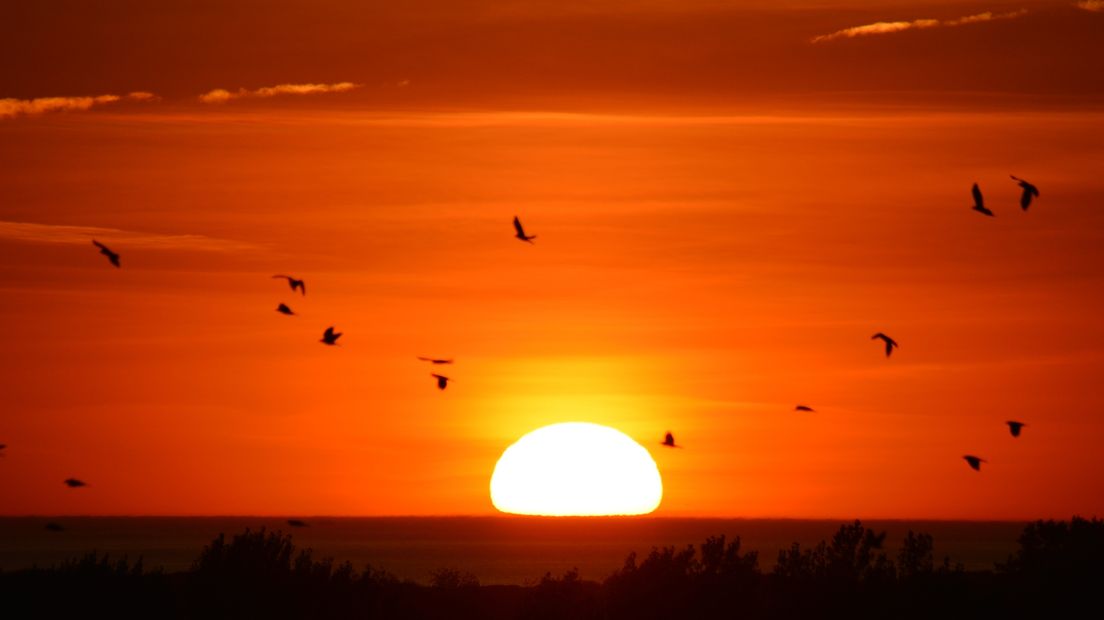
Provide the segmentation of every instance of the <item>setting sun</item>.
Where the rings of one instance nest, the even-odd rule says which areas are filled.
[[[615,429],[590,423],[571,422],[547,426],[528,433],[504,451],[495,468],[490,484],[492,503],[501,512],[530,515],[571,516],[636,515],[650,513],[658,507],[662,497],[662,482],[656,465],[647,450],[623,433]]]

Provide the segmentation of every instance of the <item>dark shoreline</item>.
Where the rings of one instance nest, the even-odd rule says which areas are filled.
[[[738,537],[710,536],[698,545],[654,548],[646,554],[628,553],[620,569],[599,582],[580,578],[578,572],[548,573],[532,586],[481,585],[476,574],[447,566],[434,570],[428,586],[401,579],[374,565],[360,567],[318,558],[309,549],[297,548],[290,535],[261,529],[212,539],[186,571],[168,573],[131,560],[93,553],[47,568],[0,572],[0,599],[15,617],[67,617],[98,608],[114,617],[205,618],[609,618],[811,618],[1054,617],[1096,604],[1104,578],[1104,521],[1074,518],[1070,521],[1037,521],[1022,527],[1015,552],[989,570],[971,571],[935,553],[931,535],[909,530],[895,554],[886,552],[887,533],[854,521],[813,546],[796,543],[781,551],[771,571],[761,569],[758,551],[749,550]]]
[[[484,584],[533,584],[546,570],[557,574],[576,567],[584,579],[603,579],[620,567],[627,552],[647,553],[653,546],[680,546],[699,543],[710,535],[741,536],[746,546],[760,551],[760,567],[772,569],[777,552],[796,542],[811,546],[833,534],[846,520],[637,517],[631,518],[554,518],[498,516],[432,517],[296,517],[310,526],[294,530],[297,546],[313,548],[316,555],[359,565],[369,562],[384,566],[401,578],[426,583],[431,569],[451,565],[479,575]],[[142,556],[147,567],[163,567],[167,572],[186,570],[205,544],[222,531],[228,534],[249,529],[290,530],[283,517],[0,517],[0,569],[9,570],[55,564],[93,550],[134,558]],[[1015,550],[1016,539],[1026,522],[960,521],[863,520],[870,528],[888,532],[887,551],[894,552],[908,530],[928,532],[934,536],[937,554],[950,556],[969,570],[988,570]],[[58,523],[65,531],[50,532],[43,529],[46,523]]]

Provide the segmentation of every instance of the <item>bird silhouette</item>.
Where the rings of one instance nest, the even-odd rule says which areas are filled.
[[[335,345],[337,340],[343,335],[343,333],[334,331],[334,326],[331,326],[326,329],[320,342],[321,342],[327,345]]]
[[[69,478],[64,480],[64,484],[71,488],[77,488],[86,486],[88,484],[81,480],[73,478]]]
[[[283,314],[290,316],[295,314],[290,307],[283,303],[280,303],[277,308],[276,311]]]
[[[287,522],[288,526],[299,528],[304,527],[308,527],[308,524],[304,521],[297,519],[288,519]]]
[[[529,236],[525,232],[519,219],[516,215],[513,220],[513,225],[516,232],[515,237],[522,241],[532,244],[532,240],[536,238],[536,235]]]
[[[977,183],[975,182],[972,188],[972,195],[975,203],[972,209],[990,217],[994,216],[994,213],[984,205],[984,200],[980,189]]]
[[[795,407],[794,411],[809,412],[814,412],[816,411],[812,408],[806,405],[800,405],[800,404]]]
[[[5,450],[7,446],[6,444],[0,444],[0,457],[2,457],[6,456],[5,451]]]
[[[972,455],[966,455],[962,458],[964,458],[970,467],[976,471],[980,471],[980,464],[987,461],[979,457]]]
[[[1020,205],[1023,211],[1027,211],[1034,198],[1038,198],[1040,194],[1038,188],[1034,185],[1013,175],[1009,175],[1012,180],[1016,181],[1023,191],[1020,200]]]
[[[117,268],[121,267],[120,262],[120,255],[111,250],[103,244],[93,239],[92,244],[99,248],[101,254],[107,257],[110,262]]]
[[[431,377],[435,378],[437,386],[440,390],[444,390],[447,386],[450,379],[449,377],[437,374],[431,374]]]
[[[44,528],[49,531],[55,532],[59,532],[64,531],[64,527],[56,522],[49,522],[45,524]]]
[[[886,358],[890,356],[895,348],[899,346],[897,342],[880,331],[871,337],[872,340],[879,339],[883,340],[885,344],[885,352]]]
[[[1026,424],[1016,421],[1007,421],[1006,424],[1008,425],[1010,432],[1013,437],[1019,437],[1022,429]]]
[[[293,292],[298,289],[304,297],[305,295],[305,280],[298,279],[285,275],[274,275],[273,278],[277,279],[282,278],[287,280],[290,287]]]
[[[660,444],[666,447],[676,448],[680,448],[681,446],[676,445],[674,437],[672,433],[668,431],[665,435],[664,441]]]
[[[420,356],[416,359],[423,361],[429,362],[434,365],[452,364],[454,360],[452,359],[441,359],[425,357]]]

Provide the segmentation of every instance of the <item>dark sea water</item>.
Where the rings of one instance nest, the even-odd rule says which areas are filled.
[[[284,519],[264,517],[16,517],[0,518],[0,570],[48,566],[93,550],[131,558],[142,557],[147,567],[162,567],[167,571],[187,570],[205,545],[220,533],[230,536],[248,529],[280,530],[292,534],[297,548],[313,548],[316,560],[325,557],[351,561],[358,570],[368,563],[403,578],[426,582],[434,570],[446,567],[472,572],[483,584],[532,584],[547,572],[557,575],[576,567],[584,579],[600,580],[622,566],[629,551],[644,556],[654,547],[696,545],[712,535],[741,536],[744,550],[759,550],[762,569],[772,568],[779,550],[799,541],[804,547],[829,538],[845,521],[649,518],[544,518],[497,517],[459,517],[305,518],[310,527],[289,529]],[[1014,549],[1024,522],[868,521],[864,525],[888,533],[886,544],[892,556],[909,529],[933,535],[937,562],[947,555],[970,570],[992,569],[995,562],[1003,562]],[[46,531],[46,522],[60,523],[65,531]]]

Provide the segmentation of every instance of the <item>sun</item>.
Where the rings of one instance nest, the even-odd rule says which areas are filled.
[[[646,449],[619,430],[591,423],[572,422],[551,425],[532,431],[507,448],[497,462],[490,484],[492,504],[500,511],[515,514],[552,516],[595,516],[648,514],[658,507],[662,498],[662,483],[656,463]]]

